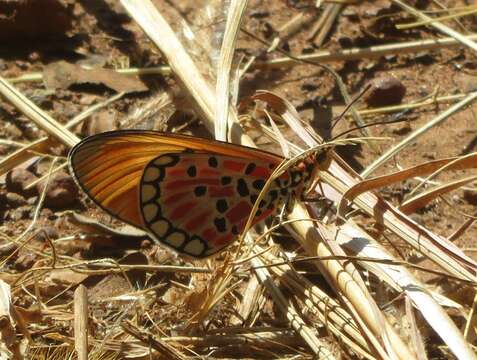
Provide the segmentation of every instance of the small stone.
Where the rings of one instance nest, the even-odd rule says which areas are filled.
[[[31,252],[25,252],[20,255],[16,260],[14,266],[15,269],[19,271],[23,271],[31,268],[34,264],[37,258],[35,254]]]
[[[14,253],[18,249],[18,245],[12,242],[11,242],[4,244],[0,245],[0,255],[1,257],[5,257],[9,256]]]
[[[25,197],[30,197],[36,195],[36,188],[32,187],[28,189],[26,189],[28,185],[34,182],[38,178],[34,174],[29,171],[25,169],[19,168],[15,168],[8,173],[6,177],[6,185],[8,191],[17,193],[22,195]]]
[[[464,198],[466,202],[472,205],[476,206],[477,204],[477,194],[475,191],[465,190],[464,193]]]
[[[10,139],[20,139],[22,136],[22,131],[15,125],[11,123],[5,123],[7,124],[3,125],[3,131],[5,132],[5,136],[9,138]]]
[[[63,172],[59,172],[53,176],[53,178],[49,181],[46,193],[45,200],[45,206],[50,208],[59,209],[66,208],[72,206],[76,202],[78,195],[78,189],[73,179],[69,174]],[[46,180],[37,185],[37,190],[40,195],[42,193],[46,184]]]
[[[353,39],[348,36],[343,35],[338,38],[338,42],[342,48],[349,48],[353,46],[354,44],[354,43]]]
[[[16,208],[17,207],[28,204],[25,198],[19,194],[18,193],[8,192],[5,197],[6,200],[10,207]]]
[[[392,75],[386,75],[373,80],[371,84],[371,88],[366,95],[365,100],[368,106],[375,107],[387,106],[401,103],[402,100],[406,92],[406,88],[401,81]]]
[[[87,135],[92,135],[117,129],[117,118],[116,113],[112,110],[106,109],[108,110],[101,111],[97,113],[93,114],[89,121],[84,124],[86,125],[82,128]]]
[[[467,93],[469,92],[473,92],[477,90],[477,77],[469,75],[470,74],[464,73],[466,74],[457,74],[454,78],[455,83],[456,81],[457,87],[461,90],[459,91]]]
[[[385,62],[391,63],[395,63],[397,59],[397,55],[395,54],[387,54],[389,55],[385,55],[384,58],[387,61]]]
[[[409,122],[403,122],[405,123],[401,123],[392,130],[392,133],[398,135],[403,136],[411,132],[412,130],[411,126],[410,126]]]
[[[8,219],[14,221],[18,221],[23,219],[27,219],[30,217],[31,211],[32,210],[30,206],[22,206],[15,209],[12,209],[8,211]]]
[[[431,161],[436,159],[436,153],[434,152],[425,152],[422,154],[423,158],[424,158],[428,160],[432,160]]]
[[[34,196],[27,199],[27,204],[29,205],[33,205],[37,204],[38,198],[38,196]]]
[[[51,240],[54,240],[59,238],[59,234],[57,229],[55,227],[51,226],[46,226],[42,228],[41,228],[39,232],[37,233],[36,238],[36,239],[41,240],[46,240],[47,238]]]
[[[421,64],[425,65],[429,65],[435,62],[435,56],[434,56],[430,53],[427,51],[423,51],[416,53],[414,56],[415,61]]]

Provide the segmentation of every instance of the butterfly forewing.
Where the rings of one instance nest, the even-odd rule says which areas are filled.
[[[80,186],[98,205],[111,214],[128,223],[145,230],[154,238],[180,252],[196,257],[205,257],[217,252],[232,242],[243,229],[256,199],[261,189],[273,170],[283,160],[279,156],[260,150],[222,142],[182,135],[138,130],[130,130],[104,133],[89,137],[73,148],[69,157],[71,171]],[[291,194],[301,181],[301,174],[295,171],[286,173],[276,180],[260,205],[259,211],[252,222],[255,223],[268,216]]]

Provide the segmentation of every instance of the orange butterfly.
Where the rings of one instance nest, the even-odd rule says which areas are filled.
[[[80,187],[104,210],[123,221],[144,230],[154,239],[183,254],[199,258],[210,256],[232,243],[244,229],[252,208],[267,180],[284,158],[265,151],[218,141],[183,135],[139,130],[126,130],[103,133],[86,138],[72,149],[69,155],[70,170]],[[273,182],[260,204],[251,224],[259,222],[272,214],[291,197],[299,197],[312,178],[314,164],[308,158],[287,170]]]

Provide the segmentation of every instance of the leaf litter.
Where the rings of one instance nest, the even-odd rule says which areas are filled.
[[[0,172],[7,175],[0,185],[1,326],[1,357],[53,358],[76,353],[79,358],[315,358],[474,358],[475,332],[475,229],[472,225],[475,208],[471,194],[475,189],[473,90],[465,94],[453,81],[472,80],[472,37],[455,33],[472,27],[472,18],[447,16],[463,11],[451,3],[425,4],[425,10],[398,1],[319,3],[317,8],[299,6],[298,2],[261,4],[249,1],[241,27],[265,42],[258,42],[231,23],[228,31],[238,38],[212,34],[224,30],[227,11],[218,2],[209,20],[194,27],[194,17],[207,7],[181,0],[175,4],[156,2],[158,12],[147,2],[78,3],[66,0],[60,2],[73,21],[73,29],[57,28],[62,47],[23,42],[20,47],[0,50],[1,77],[15,80],[15,88],[2,80],[1,124],[0,133]],[[322,141],[311,125],[330,129],[324,140],[331,141],[320,169],[314,202],[297,203],[281,217],[251,229],[247,237],[214,259],[199,262],[177,256],[97,209],[91,201],[70,186],[71,179],[63,170],[67,149],[78,141],[82,124],[92,112],[107,106],[125,117],[114,125],[179,130],[201,136],[214,132],[216,75],[220,73],[222,104],[229,104],[228,115],[221,113],[222,129],[230,129],[232,140],[251,146],[253,140],[270,150],[296,155]],[[228,54],[236,46],[235,78],[225,79],[230,60],[197,62],[204,50],[216,46],[219,39],[226,48],[213,54]],[[97,53],[105,59],[104,67],[87,70],[70,60]],[[202,44],[194,51],[194,37],[182,48],[183,35],[198,32],[202,42],[208,29],[212,33],[211,44]],[[357,113],[369,124],[366,139],[351,131]],[[426,26],[400,30],[396,25],[424,20]],[[419,138],[396,130],[403,126],[423,130]],[[235,97],[224,101],[224,84],[236,86]],[[45,92],[37,105],[33,90],[42,90],[45,83],[56,92]],[[324,107],[333,110],[328,124],[321,124],[326,118],[316,117]],[[381,164],[374,161],[391,148],[393,159]],[[326,57],[332,72],[309,61]],[[176,76],[161,78],[156,73],[168,74],[158,65],[168,65]],[[167,106],[165,119],[149,108]],[[436,43],[437,30],[452,38]],[[413,141],[397,149],[391,145],[407,138]],[[189,20],[188,32],[180,33],[183,21]],[[370,92],[364,91],[370,81],[378,85]],[[140,73],[148,79],[144,82],[132,77]],[[54,191],[65,194],[54,202]],[[104,127],[90,126],[88,134]],[[234,103],[238,90],[241,107]],[[156,45],[147,41],[141,27]],[[344,83],[336,86],[337,74]],[[349,60],[359,52],[359,60]],[[223,63],[226,69],[213,69]]]

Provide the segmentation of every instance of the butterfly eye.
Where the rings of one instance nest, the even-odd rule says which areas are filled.
[[[328,167],[330,161],[331,161],[328,151],[324,150],[320,151],[317,151],[310,162],[311,166],[313,166],[317,164],[320,165],[324,168]]]

